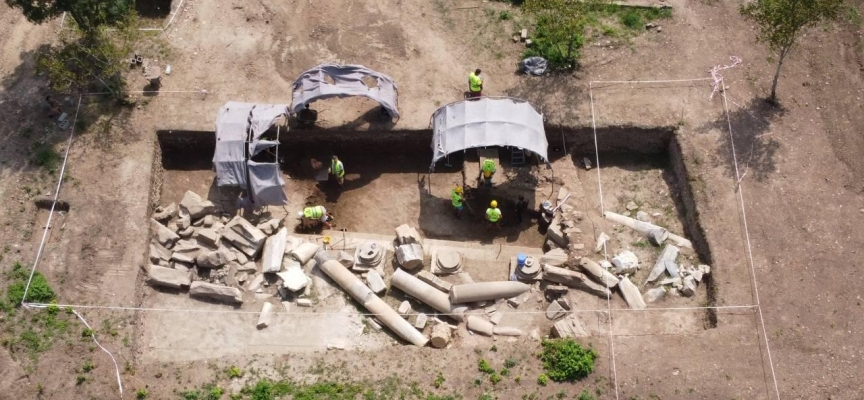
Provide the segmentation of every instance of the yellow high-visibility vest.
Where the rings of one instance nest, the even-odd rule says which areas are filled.
[[[340,178],[344,176],[345,175],[344,166],[340,159],[340,161],[335,160],[331,160],[331,173]]]
[[[496,208],[488,208],[486,211],[486,217],[488,221],[493,222],[497,222],[501,219],[502,215],[500,209]]]
[[[303,212],[305,217],[311,219],[319,219],[323,216],[325,212],[325,208],[322,206],[316,206],[312,207],[306,207]]]
[[[473,72],[469,74],[469,90],[472,92],[479,92],[482,90],[482,86],[483,82],[482,79]]]
[[[461,207],[463,203],[463,199],[461,195],[454,190],[451,193],[451,197],[452,205],[455,207]]]

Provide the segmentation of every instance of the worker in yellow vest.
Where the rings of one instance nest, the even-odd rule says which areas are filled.
[[[482,165],[481,171],[484,181],[486,187],[492,187],[492,177],[496,171],[496,166],[494,161],[490,159],[485,159]]]
[[[481,71],[479,68],[473,72],[469,74],[469,91],[468,98],[480,98],[482,95],[483,85],[483,81],[480,77]]]
[[[461,186],[457,186],[451,193],[451,199],[452,205],[454,209],[454,213],[457,219],[461,219],[461,215],[464,208],[463,190]]]
[[[313,206],[309,207],[305,207],[304,210],[298,213],[303,228],[310,228],[322,223],[326,229],[332,229],[330,222],[332,219],[332,215],[328,212],[324,206]]]
[[[496,200],[492,200],[489,207],[486,211],[486,219],[490,226],[497,228],[502,217],[502,213],[498,207],[498,204]]]
[[[344,164],[339,160],[338,156],[332,155],[331,165],[328,171],[331,175],[333,175],[339,185],[342,186],[344,182],[344,178],[345,174]]]

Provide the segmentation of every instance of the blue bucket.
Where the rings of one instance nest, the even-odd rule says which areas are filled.
[[[528,256],[522,253],[518,253],[520,254],[517,254],[517,267],[523,267]]]

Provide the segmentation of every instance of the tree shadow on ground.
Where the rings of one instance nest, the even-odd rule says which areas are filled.
[[[785,115],[786,109],[770,104],[766,99],[754,98],[749,103],[730,112],[728,122],[725,113],[716,120],[696,129],[699,133],[704,133],[714,129],[723,133],[718,137],[717,155],[724,164],[729,174],[734,177],[736,165],[733,156],[733,149],[728,132],[730,122],[734,141],[734,151],[737,158],[739,172],[742,176],[746,173],[760,181],[764,180],[772,173],[776,171],[776,154],[781,144],[772,135],[770,126],[773,118]]]

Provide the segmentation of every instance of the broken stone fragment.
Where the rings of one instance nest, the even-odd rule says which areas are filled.
[[[557,267],[563,265],[568,259],[568,254],[565,250],[561,249],[553,249],[541,255],[541,264],[551,265]]]
[[[693,270],[691,271],[690,272],[690,276],[692,276],[695,280],[697,282],[701,282],[703,278],[703,274],[701,271],[697,270]]]
[[[604,269],[598,264],[589,258],[583,257],[580,261],[580,267],[586,272],[588,276],[593,278],[605,286],[611,288],[615,287],[619,281],[617,277],[608,271]]]
[[[193,221],[192,221],[191,225],[195,227],[202,227],[203,225],[203,218],[201,218]]]
[[[620,274],[625,274],[635,272],[638,268],[639,262],[637,256],[631,251],[627,251],[625,250],[618,254],[613,258],[611,262],[615,269],[615,273]]]
[[[637,220],[645,222],[649,222],[650,218],[649,214],[646,212],[641,210],[637,212],[636,217]]]
[[[407,313],[408,315],[411,311],[411,307],[410,303],[406,300],[401,303],[400,304],[397,310],[398,313],[404,317],[407,318]]]
[[[674,261],[666,260],[664,261],[666,270],[670,276],[674,278],[679,276],[679,270],[678,266]]]
[[[157,263],[159,260],[168,261],[171,259],[172,251],[166,248],[154,240],[155,241],[151,241],[149,249],[150,250],[149,257],[152,263]]]
[[[199,229],[196,239],[200,245],[214,249],[218,248],[220,243],[220,239],[218,234],[214,229]],[[237,259],[236,255],[234,258]]]
[[[663,244],[669,237],[669,232],[664,228],[658,228],[656,229],[652,229],[648,231],[646,235],[650,243],[655,246],[659,246]]]
[[[544,279],[548,281],[564,284],[570,287],[582,290],[600,297],[605,298],[611,293],[604,285],[598,284],[588,278],[585,274],[567,269],[547,265],[543,267],[544,273]]]
[[[336,260],[341,264],[347,268],[349,268],[353,267],[354,263],[354,257],[346,252],[344,251],[339,251],[338,256],[337,254]]]
[[[448,294],[452,286],[452,284],[436,276],[432,273],[426,270],[422,270],[415,275],[415,276],[422,281],[439,290]]]
[[[201,251],[200,247],[196,245],[187,243],[181,243],[174,246],[172,255],[171,259],[174,260],[186,263],[195,263],[197,257]]]
[[[186,239],[191,238],[195,230],[192,226],[189,226],[184,229],[178,231],[178,235],[182,238]]]
[[[567,312],[561,304],[557,300],[551,302],[546,311],[546,315],[547,319],[554,320],[563,317]]]
[[[150,265],[148,268],[148,283],[152,286],[161,286],[173,288],[179,288],[191,285],[191,280],[188,273],[180,270],[163,267],[155,265]]]
[[[499,311],[495,311],[490,317],[490,322],[495,325],[498,325],[503,317],[503,313]]]
[[[214,222],[215,218],[213,215],[208,215],[203,216],[205,217],[201,220],[202,222],[202,226],[206,228],[209,228],[213,226],[215,221]]]
[[[247,263],[250,261],[246,255],[242,252],[232,247],[237,259],[237,262],[242,265]]]
[[[257,266],[254,261],[249,261],[240,265],[238,261],[239,266],[237,267],[237,271],[240,272],[245,272],[252,273],[257,272]]]
[[[185,230],[191,226],[191,218],[187,211],[181,208],[179,211],[177,220],[175,221],[177,230]]]
[[[548,285],[545,289],[546,295],[551,297],[558,296],[566,294],[570,290],[566,286],[562,285]]]
[[[299,291],[307,287],[309,280],[302,269],[298,267],[293,267],[276,274],[283,280],[282,286],[287,289],[293,292]]]
[[[510,307],[514,308],[518,308],[519,306],[522,302],[518,297],[513,297],[508,299],[507,298],[507,302]]]
[[[686,276],[683,281],[683,287],[681,290],[682,294],[687,297],[692,297],[695,293],[696,287],[696,283],[695,279],[691,276]]]
[[[307,307],[312,307],[314,304],[312,300],[310,299],[299,299],[295,302],[298,306]]]
[[[492,336],[494,332],[494,325],[489,321],[481,317],[474,315],[469,315],[467,318],[467,328],[473,332],[487,336]]]
[[[426,325],[428,320],[428,316],[423,313],[421,313],[417,315],[415,320],[414,327],[419,330],[423,330],[424,329]]]
[[[634,211],[638,209],[639,207],[635,202],[631,201],[627,203],[625,207],[627,211]]]
[[[257,329],[262,329],[267,327],[270,325],[272,318],[272,311],[273,307],[272,303],[264,302],[258,319],[257,326],[256,324]]]
[[[260,223],[257,228],[267,235],[273,235],[279,228],[281,221],[274,218],[267,221]]]
[[[559,247],[567,247],[568,241],[564,235],[559,224],[556,218],[553,222],[548,228],[546,234],[546,239],[554,243]]]
[[[191,191],[186,191],[180,205],[181,210],[185,208],[189,215],[193,219],[198,219],[203,217],[207,214],[211,214],[216,212],[216,206],[210,201],[203,201],[199,195]]]
[[[647,291],[644,295],[644,300],[648,303],[654,303],[664,298],[666,293],[665,289],[661,287],[657,287],[659,288],[654,288]]]
[[[433,347],[438,348],[443,348],[447,346],[451,339],[452,333],[450,327],[446,324],[436,324],[432,329],[430,337],[430,341]]]
[[[253,226],[248,221],[238,215],[226,225],[222,235],[222,239],[226,240],[232,244],[249,257],[254,257],[263,246],[267,236],[262,232]]]
[[[160,222],[166,222],[172,219],[176,214],[178,209],[176,203],[172,203],[153,214],[153,219],[154,219]]]
[[[303,243],[289,253],[290,257],[301,264],[301,265],[305,265],[308,261],[314,257],[317,252],[321,249],[320,245],[313,243]]]
[[[172,267],[173,268],[183,272],[188,272],[192,270],[194,268],[194,264],[173,260],[170,263]]]
[[[229,303],[243,303],[242,293],[239,289],[231,287],[197,281],[190,284],[190,296],[202,298]]]
[[[678,255],[680,250],[679,248],[668,243],[662,250],[649,275],[646,282],[652,282],[661,277],[666,269],[665,261],[670,261],[674,262]]]
[[[705,275],[710,274],[711,268],[710,266],[706,265],[700,265],[696,268]]]
[[[195,259],[196,264],[201,268],[220,268],[228,264],[228,260],[227,251],[223,250],[216,250],[218,251],[200,252]]]
[[[569,317],[556,322],[552,327],[549,335],[554,338],[572,338],[587,337],[588,335],[580,322],[576,317],[576,315],[571,315]]]
[[[379,295],[385,292],[387,288],[380,274],[376,270],[372,270],[367,273],[366,280],[369,287],[374,293]]]
[[[524,334],[522,330],[514,327],[509,327],[495,326],[493,329],[493,334],[501,336],[521,336]]]
[[[674,278],[667,278],[659,282],[660,285],[670,285],[675,286],[683,284],[683,282],[682,278],[678,277]]]
[[[151,229],[154,233],[156,239],[158,243],[169,249],[181,238],[174,232],[154,219],[151,219]]]
[[[286,244],[286,240],[288,236],[288,230],[283,227],[274,235],[266,239],[266,242],[263,248],[261,263],[262,267],[262,272],[267,273],[275,273],[280,271],[282,266],[282,262],[284,255],[284,249]]]
[[[620,280],[618,287],[628,305],[632,309],[639,310],[647,308],[645,302],[638,288],[626,277],[625,277]]]

